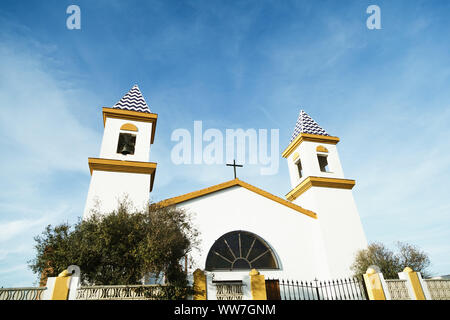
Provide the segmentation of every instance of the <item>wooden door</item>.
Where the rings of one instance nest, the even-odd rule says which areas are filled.
[[[267,300],[281,300],[280,291],[279,280],[265,280],[266,290]]]

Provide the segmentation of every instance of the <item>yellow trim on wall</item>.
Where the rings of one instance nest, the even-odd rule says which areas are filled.
[[[287,200],[292,201],[297,198],[311,187],[323,187],[345,189],[352,189],[355,184],[355,180],[334,178],[328,178],[320,177],[311,176],[307,177],[293,189],[288,193],[286,195]]]
[[[293,155],[292,160],[295,162],[299,157],[299,153],[297,152],[296,151]]]
[[[196,269],[193,273],[193,279],[194,277],[193,286],[194,293],[193,298],[195,300],[207,300],[207,288],[206,277],[205,272],[199,269]]]
[[[157,119],[158,115],[153,113],[148,113],[133,111],[110,108],[102,107],[103,115],[103,121],[105,126],[107,118],[114,118],[128,120],[152,123],[152,130],[151,145],[154,141]]]
[[[407,274],[407,278],[408,277],[412,287],[415,300],[426,300],[424,294],[423,289],[419,280],[417,272],[414,272],[411,268],[407,267],[402,271]]]
[[[370,268],[369,268],[363,276],[367,291],[369,299],[372,300],[386,300],[386,298],[381,281],[380,275],[374,269]]]
[[[303,141],[307,141],[332,144],[337,144],[340,140],[338,137],[328,136],[310,134],[302,133],[296,137],[282,153],[282,157],[287,158]]]
[[[130,123],[125,123],[127,124],[123,124],[120,128],[120,130],[132,131],[137,132],[138,130],[138,128],[134,125]]]
[[[228,188],[235,186],[240,186],[281,204],[308,216],[312,218],[317,219],[317,214],[309,210],[303,208],[299,206],[256,187],[238,179],[234,179],[217,185],[196,191],[179,196],[167,199],[156,204],[164,207],[180,203],[193,199],[215,192]]]
[[[151,175],[150,191],[152,191],[155,174],[157,163],[147,162],[132,161],[122,160],[109,159],[95,158],[88,158],[88,160],[91,176],[94,170],[102,171],[119,172],[133,173],[142,174],[147,174]]]
[[[56,277],[52,294],[51,300],[67,300],[68,295],[69,291],[69,285],[71,277],[67,270],[65,270],[59,274],[58,277]]]
[[[318,152],[328,153],[329,152],[328,149],[321,145],[317,147],[316,150]]]
[[[249,274],[250,276],[250,287],[253,301],[254,300],[267,300],[267,296],[264,275],[261,275],[256,269],[252,269]]]

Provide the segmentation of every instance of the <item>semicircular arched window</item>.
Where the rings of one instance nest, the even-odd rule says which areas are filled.
[[[245,231],[233,231],[222,236],[214,243],[209,252],[206,261],[206,265],[205,269],[209,271],[216,270],[240,270],[261,269],[279,269],[278,262],[273,251],[265,241],[256,235]]]
[[[130,123],[127,123],[123,124],[120,128],[120,130],[130,131],[134,131],[137,132],[138,130],[138,128],[134,125]]]

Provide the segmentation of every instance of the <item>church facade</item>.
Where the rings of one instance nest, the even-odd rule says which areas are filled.
[[[179,207],[192,214],[194,224],[199,231],[201,243],[198,251],[192,253],[193,264],[189,267],[190,274],[197,268],[207,271],[209,281],[228,281],[245,279],[252,268],[269,278],[286,278],[302,280],[342,278],[351,275],[350,266],[357,250],[367,248],[367,243],[352,192],[355,181],[344,176],[337,149],[339,138],[330,135],[302,110],[299,115],[292,137],[282,155],[286,159],[290,177],[291,190],[283,198],[279,197],[241,180],[235,179],[161,201],[159,205]],[[105,129],[99,158],[89,158],[89,165],[92,175],[84,214],[84,218],[88,217],[92,209],[109,212],[117,206],[117,199],[126,194],[137,207],[148,202],[153,183],[157,164],[149,161],[150,148],[154,138],[157,116],[151,112],[138,87],[134,86],[113,108],[103,108],[103,114]]]

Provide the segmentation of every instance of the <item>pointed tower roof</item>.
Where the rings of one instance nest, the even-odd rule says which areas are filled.
[[[329,134],[321,127],[303,110],[301,110],[292,136],[290,142],[291,143],[299,134],[304,133],[318,135],[329,136]]]
[[[121,98],[112,108],[117,109],[132,111],[142,112],[147,113],[151,113],[151,112],[138,86],[139,85],[135,85],[129,90],[130,91]]]

